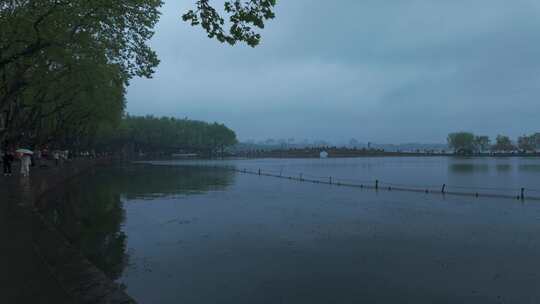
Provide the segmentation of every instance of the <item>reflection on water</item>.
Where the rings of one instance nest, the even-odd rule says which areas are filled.
[[[489,166],[486,164],[480,164],[462,163],[459,163],[455,164],[451,164],[449,165],[450,169],[451,172],[459,174],[466,174],[482,172],[486,172],[489,170]]]
[[[523,164],[519,166],[519,171],[526,172],[540,172],[540,164]]]
[[[500,173],[506,173],[511,171],[512,170],[512,166],[509,164],[497,164],[496,166],[496,170]]]
[[[234,176],[233,172],[226,170],[215,170],[212,168],[199,168],[187,166],[176,167],[162,166],[131,166],[119,171],[113,171],[110,177],[114,180],[115,188],[128,199],[143,198],[152,198],[185,195],[201,194],[210,191],[224,190],[229,185],[234,182]]]
[[[230,171],[188,167],[165,167],[136,165],[119,168],[100,169],[71,183],[58,192],[49,194],[42,203],[43,208],[42,212],[46,219],[53,223],[59,231],[63,232],[72,244],[81,250],[84,255],[99,268],[103,270],[109,278],[116,280],[121,277],[123,271],[128,263],[128,255],[126,251],[126,234],[121,229],[125,219],[125,212],[122,198],[131,199],[152,199],[182,195],[189,195],[200,194],[213,190],[223,190],[233,182],[234,176]]]
[[[114,183],[109,183],[107,175],[103,175],[96,179],[87,177],[72,183],[62,192],[52,194],[47,197],[42,211],[43,215],[61,231],[75,247],[80,248],[83,254],[109,277],[114,280],[118,279],[121,275],[128,262],[128,257],[126,253],[126,235],[120,229],[125,219],[125,214],[119,194],[115,188]]]

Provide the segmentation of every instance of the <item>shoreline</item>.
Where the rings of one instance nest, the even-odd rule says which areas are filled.
[[[465,155],[450,153],[415,153],[393,152],[364,152],[360,151],[356,152],[354,151],[348,152],[327,150],[328,156],[325,158],[353,158],[376,157],[449,157],[472,158],[478,157],[479,158],[484,158],[488,157],[493,158],[529,157],[540,157],[540,153],[495,153],[477,154]],[[318,151],[303,151],[299,153],[293,153],[286,151],[260,151],[262,152],[246,153],[240,153],[234,157],[251,159],[264,158],[272,158],[276,159],[283,158],[321,158]]]
[[[507,154],[485,155],[467,155],[445,154],[374,154],[366,155],[344,156],[334,156],[330,155],[329,157],[323,158],[313,155],[309,156],[303,155],[287,155],[277,156],[273,155],[247,156],[230,156],[211,158],[189,158],[167,157],[150,157],[130,160],[134,163],[152,161],[184,161],[193,160],[197,161],[206,160],[245,160],[268,159],[343,159],[366,158],[385,158],[389,157],[404,158],[410,158],[414,157],[421,158],[436,158],[440,157],[457,158],[465,159],[484,158],[502,159],[509,158],[540,158],[540,153],[536,154]]]

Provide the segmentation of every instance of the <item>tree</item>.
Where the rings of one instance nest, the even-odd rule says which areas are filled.
[[[518,148],[523,152],[532,152],[536,150],[536,140],[535,135],[527,136],[528,135],[523,135],[518,138]]]
[[[490,145],[490,140],[488,136],[475,136],[474,142],[475,150],[475,151],[480,152],[486,151],[489,149]]]
[[[57,144],[73,146],[79,144],[96,130],[98,126],[105,123],[115,125],[119,122],[123,112],[125,103],[124,94],[124,84],[116,65],[107,64],[106,59],[102,58],[101,62],[96,59],[86,60],[81,59],[71,64],[70,68],[59,72],[53,71],[47,73],[57,73],[58,75],[44,75],[43,81],[30,87],[20,96],[19,101],[16,105],[24,107],[17,116],[17,120],[13,121],[11,127],[25,133],[23,140],[29,141],[34,145],[38,146],[43,143],[50,143],[50,139],[54,139]],[[14,134],[20,136],[19,132]]]
[[[212,144],[211,152],[214,153],[219,149],[221,156],[223,156],[225,148],[226,147],[234,145],[238,143],[235,132],[228,128],[222,124],[215,123],[208,126],[208,136]]]
[[[492,150],[494,151],[507,152],[514,151],[515,147],[508,136],[498,135],[496,138],[496,142],[494,146],[492,146]]]
[[[534,139],[534,144],[535,150],[536,150],[540,149],[540,133],[535,133],[532,135],[533,141]]]
[[[476,151],[476,143],[474,134],[469,132],[455,132],[457,133],[452,133],[448,135],[447,140],[449,147],[453,149],[455,154],[471,154]]]

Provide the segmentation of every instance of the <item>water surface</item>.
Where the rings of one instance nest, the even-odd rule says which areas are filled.
[[[110,277],[126,287],[126,291],[142,303],[538,303],[540,279],[540,203],[502,199],[469,198],[401,192],[376,191],[299,182],[276,178],[239,174],[216,166],[302,172],[324,176],[331,175],[360,180],[374,177],[399,183],[465,183],[493,187],[526,185],[533,188],[540,176],[538,159],[375,158],[334,160],[259,160],[216,162],[177,162],[164,166],[138,165],[100,169],[78,180],[51,199],[45,215],[61,229],[76,246]]]

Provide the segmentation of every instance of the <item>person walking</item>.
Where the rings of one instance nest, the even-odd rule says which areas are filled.
[[[60,156],[58,151],[54,151],[53,153],[53,157],[55,161],[55,164],[58,168],[60,160]]]
[[[3,169],[4,176],[11,176],[12,174],[12,163],[14,159],[14,157],[12,153],[6,150],[2,157]]]
[[[41,149],[38,149],[34,155],[34,158],[35,164],[37,167],[41,167],[41,163],[42,155]]]
[[[28,177],[30,173],[31,157],[29,154],[23,154],[21,158],[21,173],[24,177]]]

